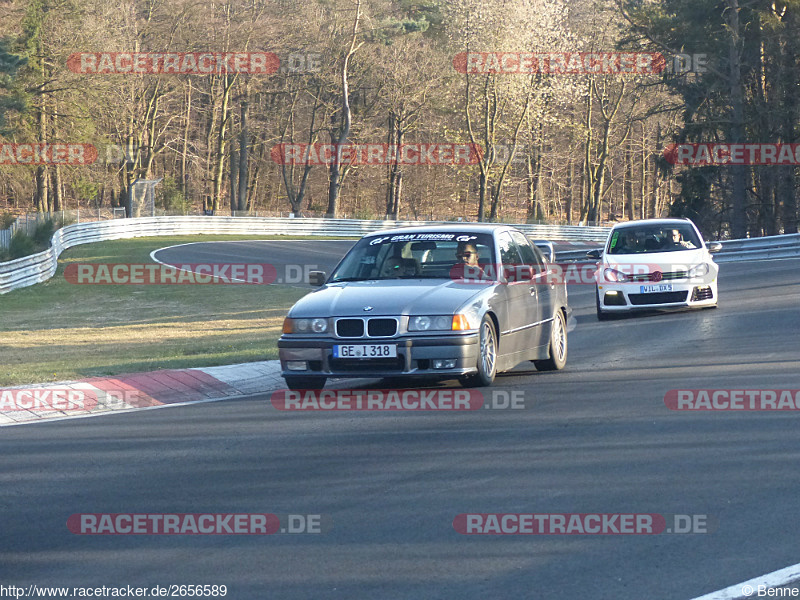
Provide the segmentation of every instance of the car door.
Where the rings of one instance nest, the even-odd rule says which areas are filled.
[[[520,267],[524,264],[517,245],[511,236],[509,232],[503,232],[497,236],[498,242],[499,258],[505,282],[502,286],[506,295],[507,315],[507,323],[501,323],[501,354],[511,354],[523,351],[530,346],[529,338],[531,325],[535,322],[535,317],[538,311],[535,293],[532,293],[531,280],[519,280]]]
[[[535,348],[545,343],[547,337],[542,334],[548,329],[545,325],[552,316],[553,288],[550,284],[545,262],[539,249],[531,244],[524,235],[515,231],[510,233],[517,246],[523,264],[530,267],[533,273],[533,278],[525,284],[529,295],[527,306],[527,323],[530,327],[526,336],[526,347]]]

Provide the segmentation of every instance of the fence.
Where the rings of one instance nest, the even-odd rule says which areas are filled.
[[[76,223],[57,230],[53,235],[50,248],[44,252],[0,264],[0,294],[32,285],[50,278],[56,273],[59,255],[68,248],[85,243],[148,236],[206,234],[213,235],[226,234],[289,235],[344,237],[359,237],[367,233],[396,227],[431,224],[431,222],[409,221],[367,221],[363,220],[290,218],[282,219],[230,217],[180,216],[176,217],[151,217]],[[719,262],[747,259],[782,258],[800,256],[800,234],[787,235],[723,242],[723,251],[716,256]],[[516,226],[531,238],[602,243],[607,239],[609,228],[526,224]]]
[[[800,257],[800,234],[787,234],[760,238],[751,238],[740,240],[732,240],[722,241],[722,250],[714,254],[715,262],[720,263],[744,260],[757,260],[780,259]],[[558,261],[592,262],[586,255],[587,249],[558,252]],[[598,243],[597,248],[602,245]]]
[[[397,227],[430,224],[430,222],[408,221],[370,221],[335,219],[282,219],[227,217],[179,216],[175,217],[151,217],[109,220],[69,225],[57,230],[53,236],[50,248],[44,252],[0,264],[0,294],[45,281],[55,274],[59,255],[66,249],[84,243],[148,236],[207,234],[211,235],[234,234],[323,236],[338,237],[360,237],[369,232]],[[607,237],[607,228],[526,224],[518,226],[526,234],[540,238],[592,241],[601,241]]]
[[[33,234],[39,225],[49,220],[55,221],[58,225],[91,221],[96,221],[124,217],[124,208],[110,209],[90,209],[61,211],[49,213],[28,213],[17,218],[8,229],[0,229],[0,249],[8,249],[14,234],[18,231],[22,231],[29,236]]]

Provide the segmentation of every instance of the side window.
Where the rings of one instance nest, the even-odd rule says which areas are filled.
[[[498,243],[500,254],[500,260],[503,265],[517,265],[522,264],[521,261],[517,246],[511,237],[506,231],[498,236]]]
[[[542,254],[540,249],[535,246],[530,246],[535,256],[537,261],[534,265],[535,269],[537,273],[544,272],[545,268],[544,266],[545,262],[544,256]]]
[[[536,273],[542,272],[543,268],[543,262],[541,254],[538,248],[532,246],[524,236],[516,232],[512,232],[511,235],[518,248],[523,264],[533,266]]]

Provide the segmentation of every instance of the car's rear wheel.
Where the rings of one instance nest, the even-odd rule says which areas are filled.
[[[549,351],[550,357],[547,359],[533,361],[538,371],[545,371],[560,370],[564,368],[567,358],[567,330],[563,311],[558,310],[554,316],[551,332],[549,346]]]
[[[291,390],[320,390],[324,388],[326,381],[326,377],[308,376],[284,376],[287,388]]]
[[[605,321],[610,319],[612,317],[607,312],[603,311],[601,307],[599,293],[599,289],[596,294],[596,305],[597,317],[599,321]]]
[[[493,321],[489,315],[484,315],[480,326],[479,345],[479,352],[477,368],[478,370],[477,374],[471,375],[462,380],[462,384],[467,387],[481,387],[491,385],[496,376],[498,343],[496,331]]]

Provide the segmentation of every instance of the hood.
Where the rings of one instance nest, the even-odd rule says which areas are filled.
[[[290,310],[289,316],[293,318],[359,316],[391,316],[415,314],[452,314],[472,298],[494,286],[467,284],[446,280],[398,279],[399,280],[377,280],[337,283],[326,285],[300,299]],[[373,310],[365,311],[365,306],[371,306]]]
[[[703,262],[712,262],[704,248],[665,252],[652,252],[641,254],[604,255],[604,261],[606,266],[622,270],[626,267],[639,267],[635,272],[651,272],[657,270],[663,272],[684,271]]]

